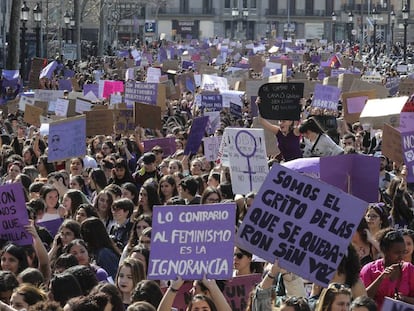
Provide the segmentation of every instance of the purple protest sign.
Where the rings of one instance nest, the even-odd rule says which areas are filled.
[[[59,218],[55,219],[47,221],[41,221],[37,223],[40,226],[44,227],[50,232],[52,236],[55,236],[58,232],[59,228],[61,225],[63,221],[63,219],[62,218]]]
[[[99,98],[99,85],[97,84],[84,84],[83,87],[83,95],[85,95],[91,92],[98,98]]]
[[[387,297],[385,297],[381,310],[390,310],[395,311],[399,310],[410,311],[414,311],[414,306],[401,300],[398,300]]]
[[[232,102],[230,102],[230,114],[235,117],[237,118],[241,118],[242,116],[242,107],[239,105]]]
[[[314,95],[311,106],[332,111],[338,111],[338,103],[341,92],[339,88],[333,86],[317,84],[315,86]]]
[[[380,158],[356,154],[348,154],[331,157],[320,157],[320,179],[325,182],[338,188],[358,198],[367,202],[376,202],[378,199],[378,185],[380,166]]]
[[[144,152],[151,151],[151,149],[155,146],[160,146],[163,150],[163,155],[166,156],[172,155],[176,150],[176,146],[175,139],[174,137],[168,137],[164,138],[160,138],[148,140],[143,141],[144,147]]]
[[[328,285],[345,253],[352,237],[368,205],[366,202],[351,196],[330,185],[288,169],[278,164],[274,164],[237,232],[236,243],[242,248],[270,262],[277,258],[281,267],[310,281],[324,286]]]
[[[300,158],[282,163],[283,166],[307,176],[314,178],[318,178],[319,180],[320,174],[320,157],[313,157],[309,158]]]
[[[201,97],[201,107],[203,107],[205,112],[220,111],[223,109],[223,100],[222,95],[216,94],[206,95],[202,94]]]
[[[19,183],[12,183],[0,187],[0,213],[1,217],[0,234],[0,239],[12,242],[19,245],[28,245],[33,243],[32,237],[23,226],[30,224],[28,218],[22,185]]]
[[[75,76],[75,72],[73,70],[65,69],[64,70],[64,77],[67,78],[71,78]]]
[[[153,215],[151,247],[148,272],[148,279],[174,279],[179,276],[186,280],[202,279],[205,274],[207,278],[218,279],[229,279],[232,275],[233,260],[235,205],[234,203],[221,204],[170,206],[154,206]]]
[[[258,273],[253,274],[245,275],[235,277],[227,281],[224,288],[223,293],[226,299],[232,310],[246,310],[248,303],[249,296],[251,292],[255,287],[262,279],[262,275]]]
[[[408,173],[407,177],[407,181],[410,182],[414,182],[414,131],[408,131],[406,132],[402,132],[401,135],[402,141],[403,155],[404,161],[406,165]]]
[[[198,148],[200,147],[201,141],[205,133],[208,121],[209,121],[209,117],[208,116],[204,116],[202,117],[198,117],[194,119],[191,127],[190,132],[184,152],[185,155],[194,154],[198,153]]]
[[[125,84],[125,103],[132,104],[136,102],[147,104],[156,105],[157,103],[158,87],[158,83],[143,83],[135,81],[127,81]]]
[[[347,107],[348,113],[358,113],[362,112],[367,100],[368,100],[368,96],[361,96],[357,97],[351,97],[347,99]]]
[[[59,79],[58,83],[59,87],[59,90],[63,90],[72,91],[72,84],[71,80],[65,79]]]

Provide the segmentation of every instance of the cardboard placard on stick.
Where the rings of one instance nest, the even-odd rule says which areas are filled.
[[[144,128],[159,129],[163,128],[162,127],[161,116],[161,110],[159,106],[155,106],[141,103],[135,103],[135,121],[136,125],[139,125]]]
[[[388,124],[384,124],[382,139],[382,154],[384,155],[393,161],[401,164],[405,162],[404,161],[402,152],[402,148],[401,133],[395,128]]]
[[[349,123],[353,123],[359,121],[360,114],[364,107],[367,99],[371,99],[376,98],[376,92],[373,88],[369,90],[362,91],[356,92],[343,92],[341,96],[342,98],[343,111],[345,120]],[[362,104],[362,102],[366,97],[366,99]]]
[[[86,118],[86,136],[103,135],[110,135],[113,131],[114,120],[113,115],[113,110],[101,109],[93,109],[95,110],[85,112]]]
[[[26,105],[25,107],[24,118],[24,122],[35,126],[40,127],[40,117],[43,113],[43,109],[35,106],[30,105]]]

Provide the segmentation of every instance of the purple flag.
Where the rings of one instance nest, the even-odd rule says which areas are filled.
[[[207,124],[209,120],[209,116],[204,116],[202,117],[198,117],[194,119],[191,127],[190,132],[187,143],[185,147],[184,154],[186,155],[195,154],[197,153],[206,130]]]
[[[310,177],[319,179],[320,175],[320,158],[318,157],[314,157],[310,158],[300,158],[282,163],[282,165],[297,172]]]
[[[58,83],[59,85],[59,90],[65,90],[72,91],[72,84],[71,80],[63,79],[59,79]]]
[[[153,212],[151,247],[148,272],[148,279],[174,279],[179,276],[186,280],[202,279],[204,275],[208,278],[217,279],[228,279],[232,277],[234,237],[235,204],[230,202],[225,204],[193,205],[178,205],[155,206]]]
[[[47,65],[47,66],[43,68],[41,72],[40,71],[39,79],[46,78],[51,79],[54,71],[58,66],[58,62],[56,61],[52,61],[52,62]]]

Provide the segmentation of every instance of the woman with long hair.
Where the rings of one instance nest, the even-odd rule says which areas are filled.
[[[318,311],[337,311],[348,310],[352,299],[351,292],[348,286],[338,283],[330,283],[328,288],[323,290],[321,295],[319,299],[318,305],[315,310]]]
[[[175,178],[171,175],[165,175],[159,180],[158,192],[160,200],[160,203],[164,205],[166,204],[168,200],[175,196],[178,196],[178,192],[176,183]]]
[[[131,258],[127,258],[121,262],[119,266],[116,278],[116,285],[121,294],[123,303],[126,309],[130,303],[131,305],[131,299],[132,293],[136,285],[141,281],[145,279],[145,275],[143,263],[138,260]]]
[[[111,207],[113,202],[113,198],[109,191],[105,190],[102,190],[97,196],[94,205],[93,205],[97,212],[99,216],[99,218],[103,223],[104,224],[107,231],[109,233],[111,229],[115,222],[113,219],[113,216],[111,211]]]
[[[71,189],[67,191],[63,197],[62,204],[66,211],[66,218],[69,218],[74,219],[76,215],[78,209],[81,204],[87,204],[89,203],[84,195],[81,191],[73,189]]]
[[[94,203],[97,195],[107,186],[107,179],[105,173],[102,169],[96,168],[95,168],[90,171],[89,175],[90,183],[90,187],[92,191],[90,199],[92,203]]]
[[[55,171],[55,167],[53,163],[49,163],[48,161],[48,157],[45,155],[41,155],[43,156],[40,156],[37,162],[37,169],[39,172],[38,180],[41,181],[47,181],[48,175],[53,172]]]
[[[127,182],[132,182],[133,184],[134,180],[130,171],[129,170],[126,160],[122,158],[120,158],[115,161],[114,168],[112,171],[112,177],[109,179],[108,184],[115,184],[119,186]]]
[[[64,207],[59,203],[59,193],[58,189],[53,186],[45,184],[40,190],[40,197],[45,201],[46,209],[41,220],[42,222],[61,218],[64,218],[66,211]]]
[[[134,247],[139,244],[139,237],[140,237],[143,230],[147,228],[152,226],[152,219],[150,215],[144,214],[139,215],[141,216],[136,217],[133,221],[133,227],[132,227],[128,242],[127,243],[123,250],[120,261],[122,262],[123,259],[127,257]]]
[[[161,203],[158,195],[157,188],[151,183],[145,183],[141,188],[139,193],[139,197],[138,216],[142,214],[145,214],[152,215],[153,207],[155,205],[160,205]]]

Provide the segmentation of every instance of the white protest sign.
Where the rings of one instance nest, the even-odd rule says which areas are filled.
[[[75,112],[81,114],[86,111],[90,111],[92,107],[92,103],[90,101],[79,98],[77,98],[75,102]]]
[[[233,191],[235,193],[246,194],[252,191],[257,192],[260,188],[268,173],[268,168],[265,142],[263,129],[253,129],[229,128],[229,127],[225,129],[226,138],[229,143],[225,151],[229,157],[230,169]]]
[[[244,95],[244,92],[240,91],[230,90],[224,90],[226,91],[222,91],[219,93],[223,96],[222,97],[223,108],[230,108],[230,103],[233,103],[238,105],[239,106],[243,107],[243,101],[242,99]]]
[[[45,101],[49,102],[52,101],[56,101],[58,98],[63,97],[64,93],[64,91],[62,90],[49,90],[41,89],[37,89],[33,92],[35,92],[34,99],[37,101]]]
[[[208,161],[213,161],[213,162],[217,160],[219,150],[222,137],[223,136],[209,136],[211,137],[207,137],[203,138],[204,149],[204,153],[207,160]]]
[[[69,104],[69,100],[67,99],[61,98],[57,98],[54,110],[56,116],[64,117],[68,116],[67,115]]]
[[[212,75],[202,74],[201,89],[213,91],[218,89],[219,90],[228,90],[228,83],[226,78]]]
[[[26,105],[30,105],[33,106],[35,102],[34,98],[33,97],[23,96],[23,94],[20,98],[18,105],[20,111],[25,111],[25,109]]]
[[[161,76],[161,69],[159,68],[152,67],[148,67],[147,71],[146,82],[151,83],[159,83],[159,80]]]

